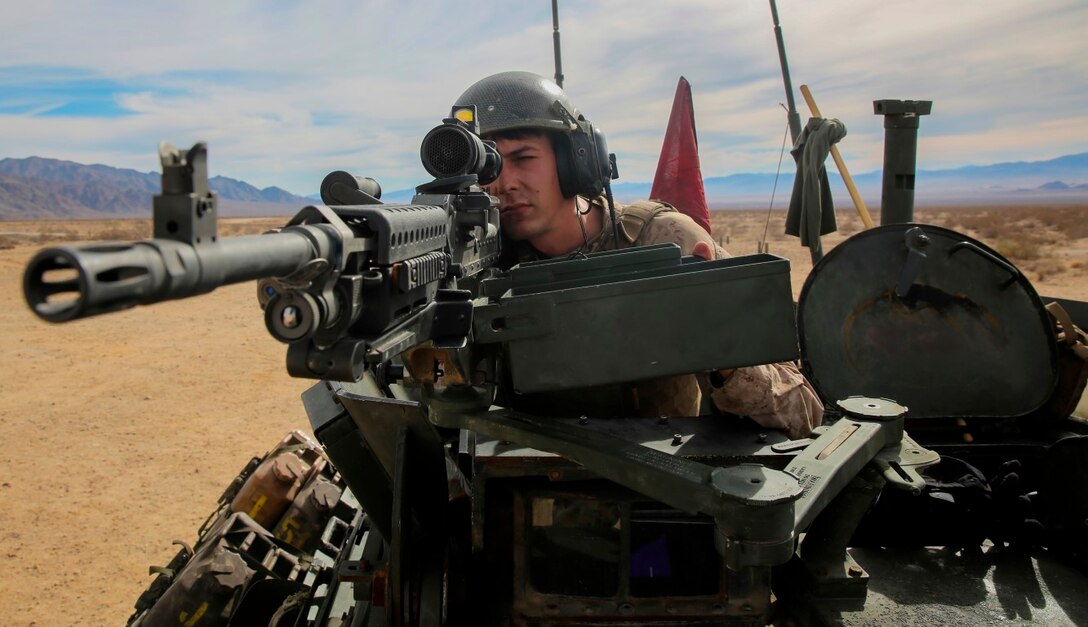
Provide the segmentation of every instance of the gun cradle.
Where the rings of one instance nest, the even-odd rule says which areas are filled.
[[[314,430],[338,465],[337,452],[361,451],[384,471],[343,475],[366,509],[408,498],[414,506],[433,510],[440,487],[420,466],[438,442],[431,426],[461,429],[461,450],[472,471],[472,549],[491,565],[510,564],[510,572],[490,573],[479,588],[502,591],[513,578],[512,612],[530,624],[549,618],[625,614],[647,619],[705,620],[762,616],[768,610],[770,568],[793,557],[799,532],[883,449],[897,449],[902,436],[902,414],[857,416],[841,420],[814,440],[791,447],[782,435],[758,433],[754,427],[707,418],[636,419],[541,419],[498,408],[482,412],[429,411],[416,402],[374,396],[377,386],[316,386],[307,393]],[[848,561],[843,543],[838,553],[822,543],[810,559]],[[428,537],[438,518],[414,516],[413,537]],[[404,480],[398,479],[402,454],[414,460]],[[395,533],[395,523],[382,521],[382,533]],[[873,399],[854,399],[886,407],[893,404]],[[707,558],[709,547],[714,546],[720,559]],[[655,544],[665,535],[669,552]],[[433,497],[422,497],[424,485]]]

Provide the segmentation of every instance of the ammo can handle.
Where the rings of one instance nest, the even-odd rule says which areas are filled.
[[[950,247],[949,256],[954,254],[961,249],[966,249],[979,255],[1003,269],[1010,274],[1010,278],[1000,286],[1003,288],[1009,286],[1020,277],[1020,272],[1015,266],[973,243],[966,241],[962,241]]]

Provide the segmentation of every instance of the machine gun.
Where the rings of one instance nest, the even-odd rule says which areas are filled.
[[[279,230],[267,234],[221,239],[217,233],[217,196],[208,187],[207,148],[202,142],[183,152],[164,142],[159,149],[163,169],[161,194],[154,198],[154,240],[44,249],[30,261],[24,276],[24,294],[33,311],[47,321],[60,322],[204,293],[225,285],[261,278],[259,296],[269,334],[288,345],[287,368],[293,377],[358,381],[366,367],[383,363],[408,347],[430,339],[438,346],[464,346],[472,319],[469,292],[457,289],[458,279],[472,276],[489,267],[499,254],[497,202],[478,188],[497,177],[502,161],[493,144],[480,140],[465,123],[450,118],[427,134],[421,146],[421,162],[436,179],[419,187],[410,205],[381,204],[379,187],[340,171],[330,174],[322,184],[322,199],[328,204],[307,206]]]

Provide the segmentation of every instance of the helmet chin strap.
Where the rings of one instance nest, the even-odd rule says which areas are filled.
[[[576,215],[581,231],[583,238],[583,245],[578,252],[582,252],[588,249],[589,245],[589,240],[585,224],[584,217],[591,209],[591,204],[587,204],[586,209],[583,211],[579,205],[581,198],[576,196]]]
[[[592,201],[587,201],[584,211],[580,205],[583,198],[579,196],[576,199],[576,214],[583,238],[583,245],[580,251],[585,251],[589,246],[589,239],[585,223],[584,216],[590,212],[592,207]],[[619,245],[619,236],[618,223],[613,196],[609,185],[606,181],[605,186],[605,197],[608,205],[609,215],[612,227],[612,233],[617,249]]]

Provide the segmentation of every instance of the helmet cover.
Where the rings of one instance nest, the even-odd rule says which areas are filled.
[[[577,130],[576,120],[584,119],[563,90],[553,81],[537,74],[523,71],[510,71],[489,76],[474,83],[455,101],[455,106],[476,105],[481,136],[521,129],[533,129],[568,133]]]

